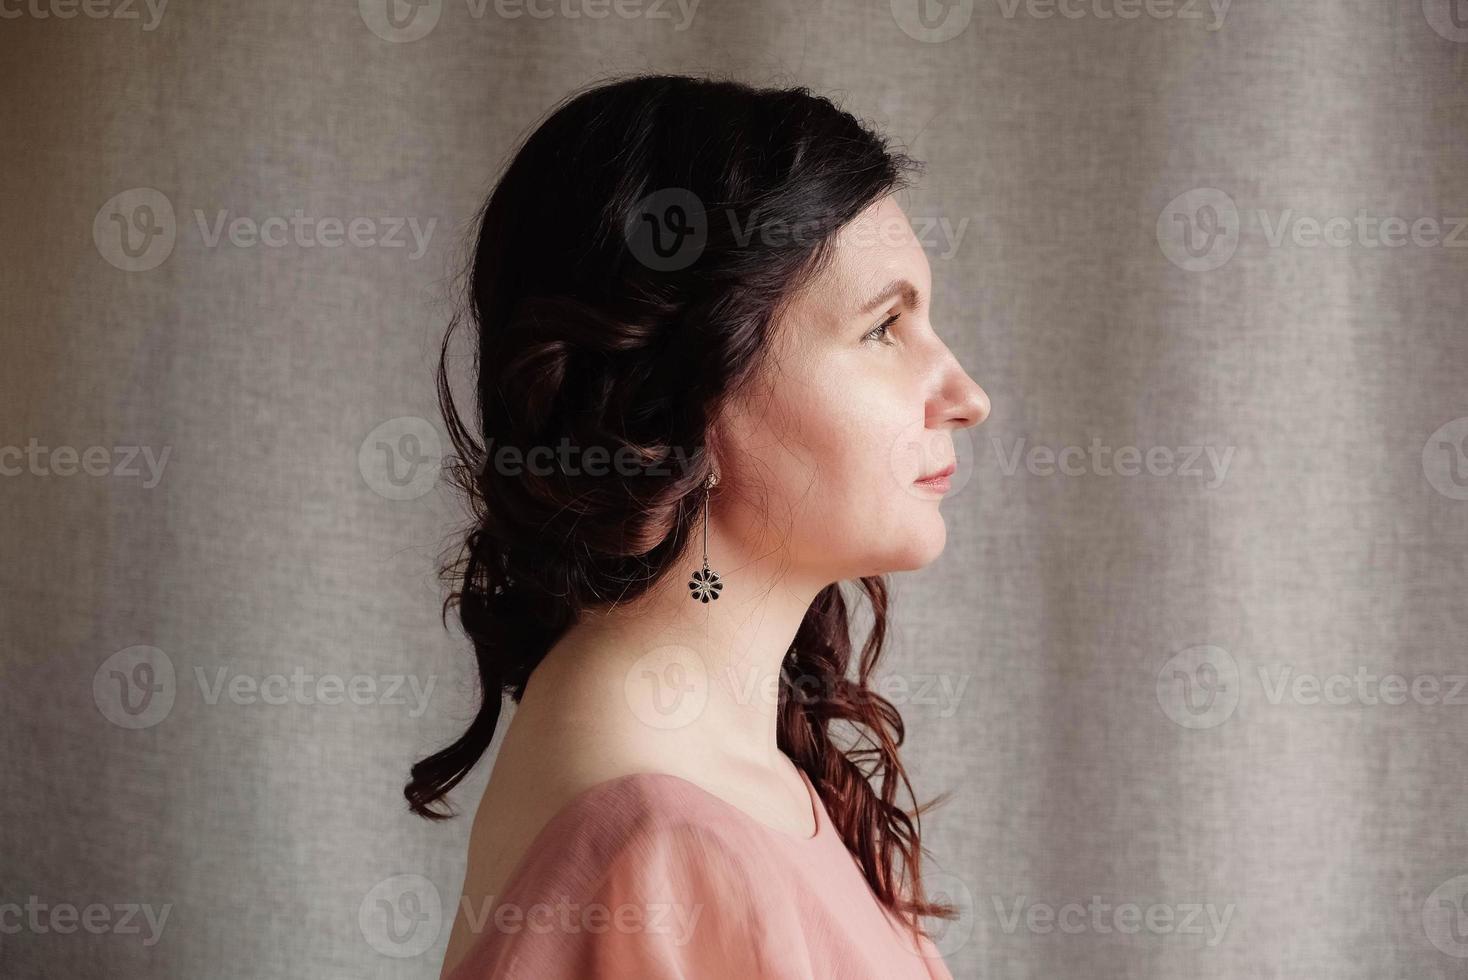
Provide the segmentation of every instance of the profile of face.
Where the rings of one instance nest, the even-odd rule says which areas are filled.
[[[954,431],[981,423],[991,411],[988,396],[961,366],[931,325],[931,273],[928,258],[902,209],[889,194],[837,231],[831,261],[791,298],[776,326],[768,372],[731,405],[721,427],[721,483],[735,492],[720,494],[715,527],[763,555],[776,548],[787,572],[823,583],[922,567],[942,553],[947,531],[938,507],[945,489],[918,482],[956,462]]]

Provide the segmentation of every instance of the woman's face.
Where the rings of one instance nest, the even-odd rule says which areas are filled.
[[[824,582],[921,567],[939,556],[947,530],[938,507],[944,492],[914,482],[956,462],[953,430],[982,423],[991,410],[988,396],[963,369],[930,323],[931,276],[928,259],[900,206],[889,195],[838,232],[831,263],[791,301],[778,325],[769,373],[731,407],[723,434],[728,451],[722,457],[718,525],[761,554],[776,546],[789,570]]]

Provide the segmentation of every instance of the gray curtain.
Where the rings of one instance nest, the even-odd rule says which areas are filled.
[[[965,443],[944,556],[924,571],[897,576],[890,690],[911,728],[905,751],[921,796],[954,792],[924,823],[935,884],[965,912],[940,941],[955,977],[1452,977],[1468,972],[1465,633],[1468,622],[1468,4],[1462,0],[941,2],[845,0],[606,5],[590,2],[132,3],[0,5],[0,127],[5,144],[0,381],[0,644],[0,976],[435,978],[459,889],[468,818],[435,827],[405,812],[399,792],[409,762],[455,735],[475,708],[467,646],[439,624],[434,564],[458,511],[434,478],[443,439],[430,381],[449,286],[473,212],[524,130],[569,90],[615,71],[710,71],[831,93],[929,162],[926,180],[902,199],[933,263],[936,326],[993,400],[993,416]],[[457,794],[472,811],[489,763]]]

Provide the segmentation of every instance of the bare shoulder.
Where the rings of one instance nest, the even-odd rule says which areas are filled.
[[[494,903],[513,900],[506,892],[518,886],[574,890],[584,884],[578,876],[608,869],[618,854],[635,841],[672,856],[674,841],[690,832],[705,852],[681,848],[678,853],[696,867],[723,868],[728,854],[761,854],[758,825],[738,816],[740,810],[756,813],[771,822],[800,826],[810,819],[810,801],[801,790],[774,788],[694,751],[688,739],[659,738],[648,726],[628,722],[625,712],[610,710],[600,689],[578,697],[575,686],[546,684],[539,696],[522,701],[510,720],[472,822],[462,892],[444,961],[446,977],[475,943],[474,925]]]
[[[661,768],[660,761],[608,740],[567,729],[545,737],[527,717],[512,722],[476,810],[470,835],[462,894],[445,958],[445,976],[474,943],[470,912],[479,913],[487,903],[499,902],[525,869],[526,860],[548,862],[570,856],[535,844],[544,835],[576,836],[583,848],[606,848],[609,856],[643,827],[667,816],[674,808],[667,796],[679,787],[676,780],[642,778]],[[586,867],[598,863],[582,855]]]
[[[567,808],[574,802],[592,803],[587,792],[600,788],[607,790],[614,779],[637,772],[640,762],[595,751],[587,743],[557,746],[540,752],[507,743],[498,757],[475,814],[467,858],[465,890],[485,895],[499,894],[535,840],[558,817],[570,817]]]

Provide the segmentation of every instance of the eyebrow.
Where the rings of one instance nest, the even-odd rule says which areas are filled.
[[[891,281],[854,313],[854,316],[863,316],[869,314],[895,296],[901,295],[905,303],[910,307],[918,306],[919,293],[915,286],[906,278],[898,278]]]

